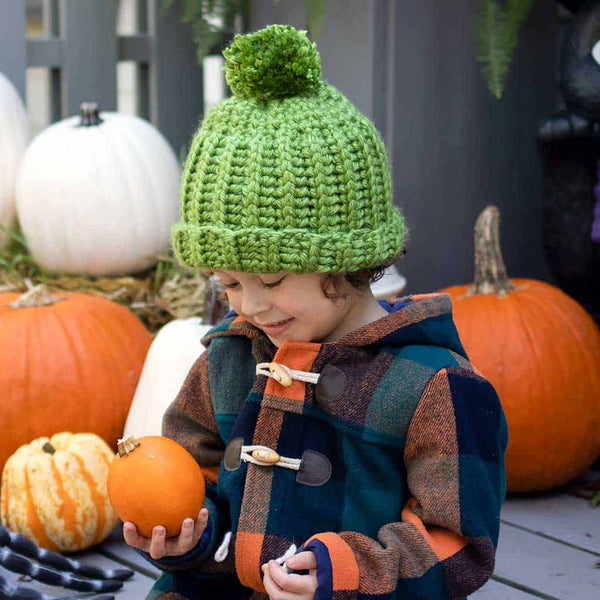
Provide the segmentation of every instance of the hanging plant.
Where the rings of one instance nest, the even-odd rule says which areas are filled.
[[[501,99],[504,90],[505,82],[518,40],[518,30],[530,11],[534,0],[480,0],[480,5],[475,20],[475,35],[477,54],[477,59],[481,64],[481,71],[490,91],[496,99]]]
[[[175,3],[181,6],[182,15],[181,20],[190,26],[198,62],[202,64],[203,60],[223,39],[225,32],[234,30],[236,17],[240,15],[247,15],[249,11],[249,0],[163,0],[164,11],[169,10]],[[306,0],[306,26],[311,40],[318,41],[327,13],[328,0]],[[274,5],[278,4],[278,0],[272,0]]]
[[[181,20],[189,25],[195,46],[198,63],[202,64],[203,60],[209,53],[223,38],[225,32],[234,28],[236,16],[248,11],[248,0],[163,0],[164,10],[169,10],[174,3],[180,5],[182,14]]]

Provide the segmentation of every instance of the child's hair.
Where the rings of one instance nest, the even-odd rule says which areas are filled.
[[[332,301],[346,298],[347,294],[341,291],[343,280],[359,291],[364,291],[371,284],[381,279],[384,274],[385,269],[391,265],[387,264],[345,273],[331,273],[325,274],[322,284],[322,291],[326,298]]]

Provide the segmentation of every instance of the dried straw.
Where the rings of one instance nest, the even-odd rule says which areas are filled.
[[[13,229],[9,231],[13,241],[10,247],[0,251],[0,292],[25,292],[33,285],[44,283],[50,291],[80,292],[104,297],[128,307],[146,326],[153,333],[173,319],[183,319],[195,316],[203,316],[205,295],[207,290],[207,278],[202,272],[181,266],[171,254],[159,257],[154,267],[140,274],[115,277],[98,277],[82,275],[51,274],[43,272],[31,257],[23,236],[18,230]]]

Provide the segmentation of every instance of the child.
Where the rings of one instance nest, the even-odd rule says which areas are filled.
[[[234,313],[202,340],[209,349],[197,360],[163,422],[163,433],[184,445],[199,462],[207,479],[207,500],[196,522],[184,520],[180,536],[165,540],[164,529],[157,523],[151,540],[138,535],[132,523],[124,524],[124,537],[165,572],[147,598],[164,600],[199,599],[421,599],[461,598],[481,586],[492,573],[504,487],[503,456],[507,440],[506,423],[492,385],[473,371],[459,340],[447,295],[412,296],[392,306],[378,303],[370,293],[369,280],[401,253],[405,233],[404,220],[391,203],[391,185],[385,148],[373,124],[320,77],[319,55],[304,33],[287,26],[271,26],[254,34],[237,36],[225,54],[227,79],[234,95],[211,111],[195,136],[187,161],[182,188],[182,222],[174,227],[174,245],[181,262],[210,270],[219,275]]]

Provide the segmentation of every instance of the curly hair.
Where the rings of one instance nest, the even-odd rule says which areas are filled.
[[[325,274],[322,284],[322,289],[323,293],[327,299],[334,301],[346,298],[347,294],[341,291],[341,285],[343,281],[349,282],[351,286],[360,291],[364,291],[370,284],[379,280],[383,276],[385,269],[390,265],[382,265],[374,267],[368,268],[353,272],[334,274]]]

